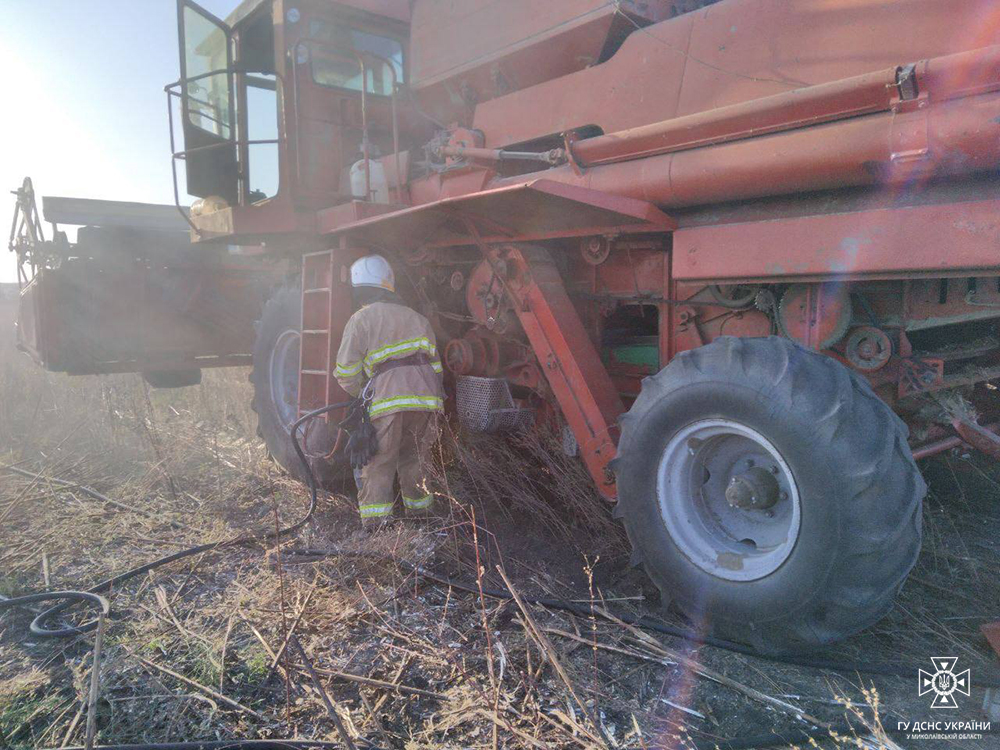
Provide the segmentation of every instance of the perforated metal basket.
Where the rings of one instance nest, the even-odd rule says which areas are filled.
[[[533,409],[515,407],[508,383],[504,379],[467,376],[457,378],[457,406],[460,422],[466,429],[489,433],[526,429],[532,425],[534,418]]]

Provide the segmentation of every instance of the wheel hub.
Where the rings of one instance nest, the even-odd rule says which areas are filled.
[[[725,491],[725,496],[730,505],[736,508],[761,510],[770,508],[778,502],[781,489],[772,472],[759,467],[753,467],[742,473],[733,477]]]
[[[801,519],[798,489],[789,465],[771,442],[753,428],[728,419],[711,419],[688,424],[670,438],[660,459],[657,481],[657,490],[661,516],[671,538],[681,552],[700,568],[714,576],[732,581],[749,581],[765,577],[779,568],[790,555],[797,541]]]
[[[269,364],[269,376],[272,402],[281,424],[288,430],[298,417],[298,387],[300,344],[300,333],[294,330],[286,330],[278,337],[272,349]]]

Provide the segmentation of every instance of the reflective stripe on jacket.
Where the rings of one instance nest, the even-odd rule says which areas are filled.
[[[423,315],[403,305],[389,302],[377,302],[363,307],[352,316],[345,327],[337,357],[335,375],[342,388],[352,396],[359,395],[366,380],[372,376],[377,366],[387,361],[422,353],[427,354],[430,364],[398,367],[384,372],[376,378],[370,416],[374,418],[402,411],[443,411],[442,367],[436,347],[436,338],[429,322]]]

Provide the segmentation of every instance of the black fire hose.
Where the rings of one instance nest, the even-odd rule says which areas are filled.
[[[305,470],[310,493],[309,507],[303,518],[290,526],[261,536],[243,535],[230,540],[201,545],[166,556],[108,579],[86,592],[76,591],[47,592],[9,599],[0,597],[0,610],[40,601],[59,600],[63,603],[38,614],[31,624],[31,632],[42,637],[63,637],[87,632],[97,626],[96,622],[57,630],[45,629],[43,622],[82,600],[100,607],[105,616],[110,612],[109,602],[99,594],[130,578],[170,562],[203,552],[287,536],[299,530],[312,518],[317,505],[318,487],[312,468],[298,440],[298,430],[305,422],[329,412],[348,406],[351,402],[342,402],[311,411],[296,421],[290,430],[293,447]],[[622,614],[618,619],[629,624],[701,645],[711,646],[746,655],[808,668],[895,677],[911,677],[917,670],[916,666],[896,664],[856,664],[804,657],[763,655],[742,644],[694,633],[655,621],[647,617]],[[299,740],[233,740],[105,746],[106,750],[240,750],[298,750],[308,748],[339,748],[341,744]],[[699,742],[696,747],[736,750],[749,747],[764,747],[828,736],[830,729],[797,729],[782,733],[771,733],[760,737]],[[458,590],[478,595],[479,588],[442,576],[398,558],[366,552],[353,552],[334,549],[306,550],[288,552],[308,556],[355,556],[389,560],[417,574]],[[585,616],[592,616],[590,607],[553,598],[523,597],[528,603]],[[990,675],[972,682],[977,687],[1000,688],[1000,676]],[[510,591],[483,589],[481,593],[492,598],[511,599]],[[851,728],[845,724],[844,732]]]
[[[868,662],[863,664],[792,655],[775,655],[763,654],[743,644],[696,633],[660,622],[646,616],[623,613],[614,617],[629,625],[680,639],[696,645],[709,646],[752,657],[802,667],[844,673],[856,673],[890,677],[915,678],[919,668],[915,665]],[[319,557],[341,557],[376,558],[391,562],[417,575],[452,589],[479,596],[479,587],[440,575],[402,559],[371,552],[321,548],[311,549],[286,549],[284,556]],[[526,602],[549,609],[568,612],[583,617],[591,617],[594,613],[588,605],[570,602],[557,598],[521,596]],[[989,674],[972,680],[972,686],[984,688],[1000,688],[1000,675]],[[513,600],[510,591],[482,587],[482,595],[501,600]]]
[[[802,656],[765,655],[744,644],[697,633],[665,624],[644,616],[623,614],[617,617],[625,623],[697,644],[710,646],[752,657],[803,667],[845,673],[856,673],[892,677],[910,678],[917,675],[919,667],[904,664],[852,663]],[[335,549],[286,550],[286,554],[319,557],[335,556],[346,557],[378,558],[397,564],[421,576],[458,590],[477,595],[481,589],[437,574],[398,558],[365,551],[358,552]],[[302,417],[292,429],[293,445],[305,471],[314,504],[316,495],[316,480],[311,467],[297,440],[297,426],[310,419],[342,406],[338,404],[313,411]],[[535,605],[588,617],[593,614],[588,606],[559,599],[523,597],[527,601]],[[1000,675],[995,674],[977,677],[972,683],[975,687],[1000,688]],[[513,598],[509,591],[483,588],[481,593],[492,598],[508,600]]]
[[[310,504],[304,517],[289,527],[260,536],[244,535],[225,541],[201,545],[174,553],[120,574],[99,584],[86,592],[51,592],[12,599],[0,599],[0,610],[46,599],[63,599],[63,603],[42,612],[31,622],[31,633],[41,637],[65,637],[91,631],[96,625],[96,621],[82,626],[52,630],[44,627],[45,621],[91,595],[100,594],[133,577],[165,564],[199,553],[288,536],[299,530],[312,518],[317,504],[318,485],[310,463],[299,442],[298,433],[303,424],[326,413],[349,406],[352,402],[339,402],[309,412],[297,420],[290,429],[293,447],[304,469],[310,493]],[[786,656],[764,655],[743,644],[696,633],[660,622],[648,617],[623,614],[618,618],[631,625],[694,643],[718,648],[745,655],[807,668],[891,677],[914,677],[918,667],[905,664],[865,663],[850,663],[806,656]],[[334,549],[293,551],[288,553],[318,556],[357,556],[382,559],[396,563],[443,585],[478,595],[478,588],[430,572],[399,559],[368,552],[351,552]],[[592,615],[590,607],[553,598],[525,598],[533,604],[585,616]],[[984,688],[1000,688],[1000,674],[979,675],[972,684]],[[484,588],[483,593],[491,598],[510,599],[510,592]]]
[[[100,608],[106,617],[110,611],[109,601],[99,594],[110,591],[123,582],[161,566],[201,553],[285,537],[298,531],[308,523],[316,509],[318,492],[314,475],[297,439],[297,432],[306,421],[333,410],[348,406],[352,402],[340,402],[308,413],[296,421],[291,428],[293,447],[306,468],[309,481],[310,501],[306,514],[298,521],[288,527],[260,535],[244,534],[228,540],[203,544],[173,553],[119,574],[100,583],[86,591],[68,591],[46,592],[12,598],[0,597],[0,612],[6,609],[41,601],[57,600],[61,603],[47,609],[37,615],[30,624],[30,632],[36,636],[46,638],[58,638],[74,636],[89,632],[97,627],[97,620],[82,625],[53,629],[44,625],[48,620],[80,602],[86,601]]]

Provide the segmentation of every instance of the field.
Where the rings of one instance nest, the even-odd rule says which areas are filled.
[[[101,662],[96,721],[98,744],[246,738],[341,739],[321,695],[287,634],[297,637],[352,742],[385,748],[602,747],[626,748],[761,747],[723,742],[820,727],[820,740],[797,745],[831,747],[899,747],[881,731],[903,721],[982,719],[983,690],[975,687],[948,716],[935,715],[928,696],[918,696],[915,668],[903,678],[860,674],[849,666],[888,662],[931,668],[929,656],[953,656],[977,678],[996,673],[996,660],[977,627],[1000,616],[1000,466],[959,452],[928,462],[924,553],[891,614],[874,628],[819,656],[848,666],[841,673],[776,663],[637,630],[603,615],[647,613],[679,626],[684,624],[628,560],[627,544],[578,464],[531,438],[504,443],[478,436],[445,435],[437,462],[448,513],[430,525],[397,524],[372,540],[360,533],[351,497],[323,494],[315,517],[301,533],[278,544],[263,535],[302,517],[309,494],[270,462],[255,432],[246,370],[208,371],[201,386],[172,391],[151,391],[137,375],[77,378],[43,372],[12,347],[13,304],[0,301],[0,465],[36,473],[31,478],[0,468],[0,595],[11,596],[49,589],[85,589],[119,572],[189,546],[255,533],[259,543],[211,551],[153,570],[114,589]],[[47,641],[29,634],[29,611],[0,613],[0,748],[82,746],[94,635]],[[477,593],[506,588],[502,574],[519,595],[573,601],[584,608],[575,615]],[[1000,734],[975,740],[921,741],[919,747],[997,748]],[[301,551],[336,548],[347,555],[308,557]]]

